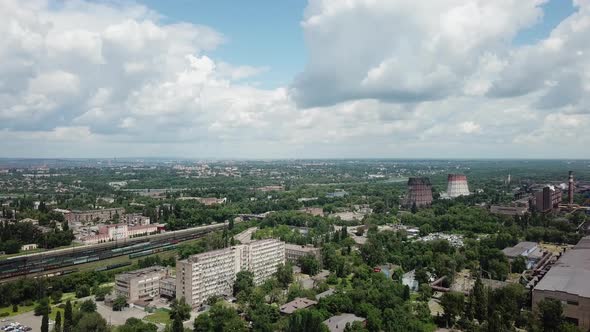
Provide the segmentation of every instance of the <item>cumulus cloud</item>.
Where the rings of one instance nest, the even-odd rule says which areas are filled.
[[[332,104],[352,99],[371,98],[395,102],[411,102],[442,99],[448,96],[460,94],[468,79],[479,72],[481,63],[494,57],[488,51],[505,52],[517,31],[536,23],[542,16],[541,4],[545,1],[536,0],[472,1],[443,0],[432,2],[424,2],[408,0],[386,1],[352,0],[348,1],[330,0],[311,0],[302,23],[309,49],[310,59],[304,71],[296,80],[293,86],[293,94],[298,104],[303,107]],[[480,76],[479,85],[467,89],[476,90],[485,89],[486,82]]]
[[[534,150],[539,146],[562,146],[555,137],[573,137],[574,143],[564,149],[572,155],[582,151],[590,114],[590,42],[590,3],[576,0],[577,12],[560,23],[548,37],[530,45],[516,46],[510,42],[519,31],[542,20],[542,0],[463,1],[309,0],[302,24],[309,56],[307,65],[290,86],[262,90],[252,81],[273,68],[223,62],[209,53],[226,41],[226,37],[210,27],[186,23],[165,23],[158,13],[135,3],[73,1],[59,2],[7,0],[0,2],[0,41],[0,137],[5,143],[1,153],[7,156],[102,156],[151,155],[208,157],[410,157],[523,156],[523,150],[533,156],[544,156],[547,150]]]

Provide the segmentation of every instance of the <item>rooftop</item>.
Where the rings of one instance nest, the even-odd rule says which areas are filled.
[[[349,313],[345,313],[340,315],[331,317],[323,322],[326,324],[331,332],[340,332],[344,331],[347,323],[351,324],[356,321],[363,322],[365,321],[365,319]]]
[[[534,290],[541,291],[557,291],[580,296],[590,298],[590,283],[587,281],[590,280],[590,236],[586,236],[580,240],[576,246],[563,254],[539,283],[535,286]]]
[[[306,298],[296,298],[292,301],[287,303],[280,307],[280,312],[286,314],[290,314],[294,312],[299,309],[302,309],[310,307],[316,304],[317,304],[317,302]]]
[[[165,270],[165,268],[161,266],[151,266],[153,267],[149,267],[137,270],[124,273],[117,275],[116,278],[120,280],[127,280],[138,277],[145,276],[147,275]]]
[[[309,252],[314,252],[320,249],[312,246],[302,245],[290,244],[286,243],[288,244],[285,244],[285,249],[288,250],[293,250]]]
[[[513,247],[508,247],[502,250],[504,254],[508,257],[516,257],[525,254],[526,252],[531,250],[535,248],[538,244],[535,242],[530,242],[527,241],[523,242],[519,242],[518,244]]]

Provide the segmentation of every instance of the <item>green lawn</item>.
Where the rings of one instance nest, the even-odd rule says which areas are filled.
[[[145,317],[144,320],[154,323],[158,323],[166,325],[166,324],[170,323],[169,311],[165,309],[158,309],[153,313]]]
[[[36,304],[34,302],[32,305],[28,306],[18,306],[18,310],[15,314],[12,310],[12,306],[0,308],[0,314],[7,312],[9,313],[9,316],[19,315],[20,314],[34,310],[34,308]]]

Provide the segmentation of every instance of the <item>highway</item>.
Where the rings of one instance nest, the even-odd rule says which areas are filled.
[[[125,255],[135,258],[148,255],[166,250],[174,249],[177,243],[199,238],[211,232],[227,227],[227,223],[220,223],[210,225],[191,228],[183,230],[167,232],[153,235],[98,244],[54,250],[11,257],[0,261],[0,284],[25,276],[57,275],[75,271],[75,265],[88,263]]]

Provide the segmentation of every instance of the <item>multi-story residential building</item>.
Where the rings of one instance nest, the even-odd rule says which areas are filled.
[[[302,245],[289,244],[285,244],[285,254],[286,260],[295,263],[300,259],[298,258],[308,255],[312,255],[320,262],[322,261],[321,256],[321,248],[316,248],[312,246]]]
[[[107,208],[109,209],[92,210],[82,211],[74,210],[68,213],[64,213],[65,220],[69,222],[103,222],[111,220],[117,216],[124,214],[125,208]]]
[[[208,252],[191,256],[187,259],[177,261],[176,268],[177,275],[176,280],[176,298],[184,297],[193,308],[199,306],[212,296],[231,295],[237,272],[244,270],[251,271],[254,275],[254,283],[258,285],[275,273],[279,265],[285,262],[285,243],[274,239],[266,239],[232,247]]]
[[[115,280],[115,291],[116,295],[124,296],[128,302],[134,302],[140,300],[152,299],[160,294],[161,280],[165,279],[169,277],[168,270],[160,265],[146,268],[116,275]]]
[[[540,281],[535,286],[532,293],[532,301],[533,309],[537,310],[540,301],[544,299],[554,299],[560,301],[563,306],[563,314],[566,320],[573,323],[582,331],[590,331],[590,236],[586,236],[579,241],[577,245],[563,254]]]

